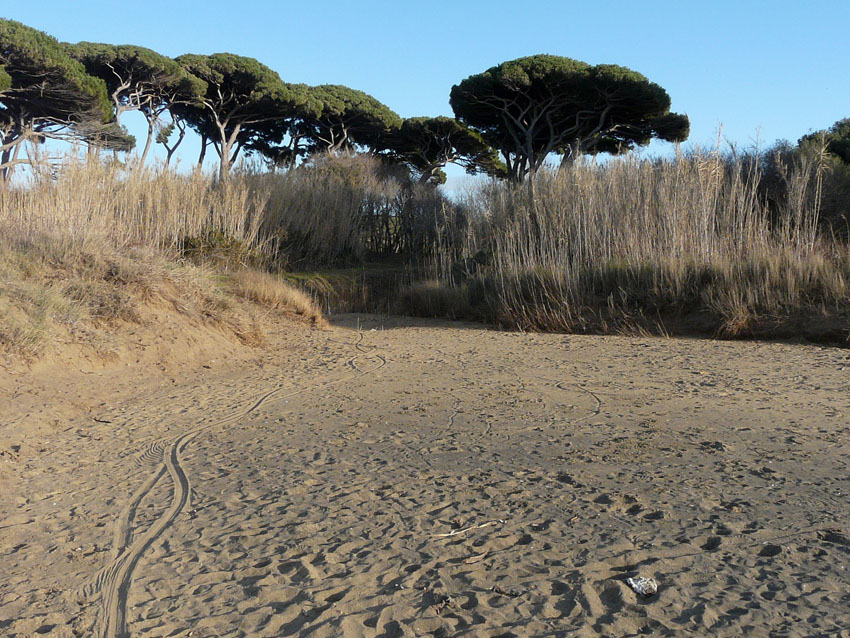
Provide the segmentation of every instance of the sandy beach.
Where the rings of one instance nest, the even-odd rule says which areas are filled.
[[[349,315],[324,332],[294,325],[271,349],[239,359],[204,358],[147,375],[115,366],[67,375],[48,370],[5,374],[0,436],[0,636],[196,637],[597,636],[850,636],[850,350],[804,344],[506,333],[467,324]],[[654,579],[659,589],[651,598],[638,595],[626,581],[640,576]]]

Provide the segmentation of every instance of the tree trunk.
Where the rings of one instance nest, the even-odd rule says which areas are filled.
[[[172,158],[177,149],[182,142],[184,138],[186,133],[185,128],[179,128],[179,133],[178,138],[173,146],[169,147],[166,142],[164,145],[167,151],[166,164],[165,162],[166,167],[169,167]]]
[[[425,185],[429,183],[429,182],[440,168],[439,166],[433,166],[423,171],[419,179],[419,185]]]
[[[332,154],[337,154],[347,146],[348,132],[346,128],[342,126],[342,135],[337,141],[335,134],[331,128],[331,143],[329,147],[328,152]]]
[[[7,167],[6,172],[6,180],[11,181],[15,168],[17,164],[20,151],[23,146],[23,143],[20,143],[15,146],[11,156],[10,166]]]
[[[241,124],[236,124],[229,138],[226,133],[226,126],[223,124],[219,124],[220,140],[218,149],[220,157],[219,178],[222,182],[228,178],[232,164],[241,149],[241,145],[237,145],[238,138],[241,128]]]
[[[5,186],[11,178],[11,154],[13,146],[2,151],[0,155],[0,185]]]
[[[242,148],[241,144],[237,144],[235,149],[231,155],[230,158],[230,165],[233,166],[236,162],[240,153]]]
[[[145,161],[151,147],[154,135],[154,127],[155,121],[149,120],[148,123],[148,132],[146,142],[141,156],[139,162],[140,167],[144,166]]]
[[[573,166],[579,154],[579,150],[581,146],[580,140],[576,140],[573,144],[567,146],[560,163],[560,170]]]
[[[198,161],[197,167],[202,169],[205,157],[207,146],[209,142],[207,137],[205,135],[201,135],[201,149]]]
[[[221,139],[221,145],[219,149],[220,160],[219,171],[219,177],[220,181],[225,181],[229,175],[231,163],[231,159],[230,155],[231,151],[231,145],[222,132]]]
[[[0,153],[0,184],[5,185],[11,180],[14,164],[20,148],[27,137],[24,133],[23,128],[19,125],[15,125],[11,129],[6,131],[3,136],[2,153]]]

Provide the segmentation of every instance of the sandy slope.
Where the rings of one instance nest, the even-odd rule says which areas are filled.
[[[0,432],[0,636],[598,636],[603,635],[850,636],[850,353],[846,350],[779,344],[499,333],[470,326],[347,317],[344,325],[323,333],[300,328],[280,338],[279,350],[232,369],[183,370],[165,384],[96,377],[95,388],[64,383],[47,403],[56,423],[37,429],[30,408],[52,390],[44,377],[21,378]],[[659,595],[641,600],[624,582],[638,574],[658,581]],[[121,389],[114,401],[102,401],[111,384]]]

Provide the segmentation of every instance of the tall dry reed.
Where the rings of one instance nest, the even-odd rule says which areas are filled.
[[[78,159],[70,155],[57,168],[48,170],[45,166],[36,170],[28,183],[0,190],[0,230],[6,240],[51,236],[58,242],[81,246],[96,242],[105,242],[113,247],[143,246],[161,249],[176,249],[184,239],[216,231],[249,244],[257,242],[260,217],[267,201],[267,194],[249,187],[245,180],[235,179],[225,183],[216,182],[199,171],[183,174],[161,167],[136,167],[130,170],[118,163],[104,163],[96,158]]]
[[[847,248],[818,236],[819,168],[817,162],[800,162],[788,169],[785,199],[769,210],[759,190],[759,164],[731,154],[697,152],[657,161],[626,157],[602,163],[580,162],[565,170],[538,173],[532,201],[525,185],[489,184],[469,198],[466,208],[477,211],[462,246],[450,245],[435,262],[434,275],[441,283],[408,292],[407,303],[427,312],[427,306],[465,308],[458,316],[471,313],[519,329],[581,331],[642,330],[693,330],[731,335],[793,333],[816,318],[825,339],[848,336],[850,263]]]
[[[252,182],[255,188],[269,195],[260,232],[263,237],[277,246],[277,252],[290,266],[299,268],[332,265],[348,265],[361,263],[370,256],[401,254],[412,256],[429,251],[445,210],[452,207],[438,190],[416,184],[408,173],[373,156],[340,154],[315,156],[309,163],[284,173],[267,173],[255,175]]]

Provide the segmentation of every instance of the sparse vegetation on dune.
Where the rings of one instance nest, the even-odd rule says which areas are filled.
[[[215,183],[200,173],[186,175],[149,169],[127,173],[118,165],[69,158],[53,176],[36,173],[31,184],[0,190],[0,350],[20,357],[37,358],[58,341],[82,344],[102,355],[110,355],[122,325],[149,322],[154,312],[168,312],[191,324],[217,328],[247,344],[263,343],[263,314],[242,299],[318,324],[322,315],[309,298],[287,284],[250,269],[265,258],[258,240],[256,218],[264,203],[244,182]]]
[[[320,311],[312,298],[300,290],[287,283],[279,277],[268,273],[250,269],[236,271],[232,277],[235,292],[270,309],[287,311],[313,324],[322,326],[326,323]]]
[[[177,264],[165,255],[147,248],[136,248],[121,252],[108,245],[91,243],[86,246],[64,246],[47,236],[30,241],[1,247],[4,285],[0,294],[0,312],[4,316],[0,333],[0,350],[29,359],[37,358],[59,343],[82,345],[107,358],[115,351],[126,326],[150,323],[160,313],[172,315],[191,325],[214,327],[234,336],[244,344],[257,345],[263,342],[263,328],[257,314],[240,305],[218,285],[211,271],[193,265]]]

